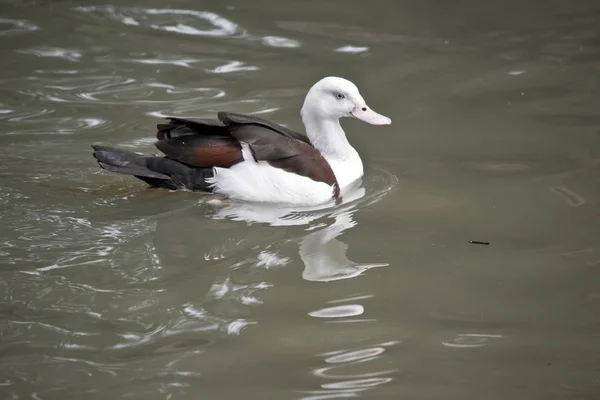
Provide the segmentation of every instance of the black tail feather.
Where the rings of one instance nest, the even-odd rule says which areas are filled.
[[[153,156],[144,156],[133,152],[104,146],[92,145],[95,150],[93,154],[102,168],[113,172],[159,179],[171,179],[168,175],[148,169],[146,161]]]
[[[113,172],[131,175],[145,182],[154,187],[160,187],[175,190],[180,189],[208,191],[212,191],[205,180],[213,176],[212,168],[194,168],[168,158],[162,157],[144,155],[125,150],[99,145],[92,145],[94,152],[93,154],[101,168]]]

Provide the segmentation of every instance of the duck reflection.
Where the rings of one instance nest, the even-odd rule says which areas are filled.
[[[336,238],[357,224],[352,215],[356,212],[357,201],[364,197],[364,188],[358,188],[349,194],[346,198],[344,206],[322,210],[312,209],[299,210],[282,207],[275,207],[262,204],[249,204],[231,203],[221,209],[214,215],[215,219],[229,219],[251,223],[262,223],[274,226],[293,226],[310,225],[307,229],[310,233],[306,234],[300,238],[299,249],[299,255],[304,265],[303,278],[308,281],[317,281],[324,282],[352,278],[358,276],[370,268],[387,266],[387,263],[359,263],[349,260],[346,255],[348,245]],[[332,220],[333,218],[333,223],[328,224],[322,220]]]
[[[367,270],[374,267],[378,267],[387,266],[387,263],[357,263],[348,259],[346,255],[348,245],[340,240],[336,239],[340,234],[356,225],[352,215],[354,211],[344,211],[334,216],[335,222],[332,224],[307,235],[302,239],[299,248],[299,253],[305,267],[302,276],[306,281],[328,281],[344,279],[355,277]]]

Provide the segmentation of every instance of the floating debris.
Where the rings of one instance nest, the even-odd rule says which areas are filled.
[[[486,245],[490,245],[490,242],[478,241],[474,241],[470,240],[469,243],[475,244]]]

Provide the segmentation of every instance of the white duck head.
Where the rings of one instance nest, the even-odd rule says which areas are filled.
[[[392,122],[389,118],[377,113],[368,107],[355,84],[348,80],[338,77],[325,77],[313,85],[306,96],[301,112],[302,118],[306,125],[313,125],[315,120],[337,120],[343,117],[353,117],[373,125],[387,125]]]

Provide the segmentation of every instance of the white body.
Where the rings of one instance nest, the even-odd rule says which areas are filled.
[[[267,202],[304,205],[318,205],[333,202],[333,187],[322,182],[318,182],[306,177],[285,171],[279,168],[275,168],[263,161],[256,162],[253,158],[246,158],[245,153],[245,161],[228,168],[214,168],[215,176],[212,181],[215,185],[215,192],[237,200],[256,202]],[[333,160],[327,159],[337,179],[343,196],[348,188],[363,176],[363,164],[356,150],[352,149],[351,156],[346,160]]]
[[[328,77],[316,83],[308,92],[301,112],[307,135],[311,143],[329,163],[336,177],[342,197],[363,175],[363,164],[357,152],[349,143],[339,121],[341,117],[352,116],[374,125],[386,125],[391,123],[390,119],[378,114],[367,107],[364,100],[353,83],[342,78]],[[319,205],[333,202],[333,187],[321,182],[274,167],[263,161],[255,161],[247,145],[242,142],[242,151],[245,161],[228,168],[214,168],[215,176],[207,182],[214,186],[214,191],[233,199],[255,202],[266,202],[305,205]]]

